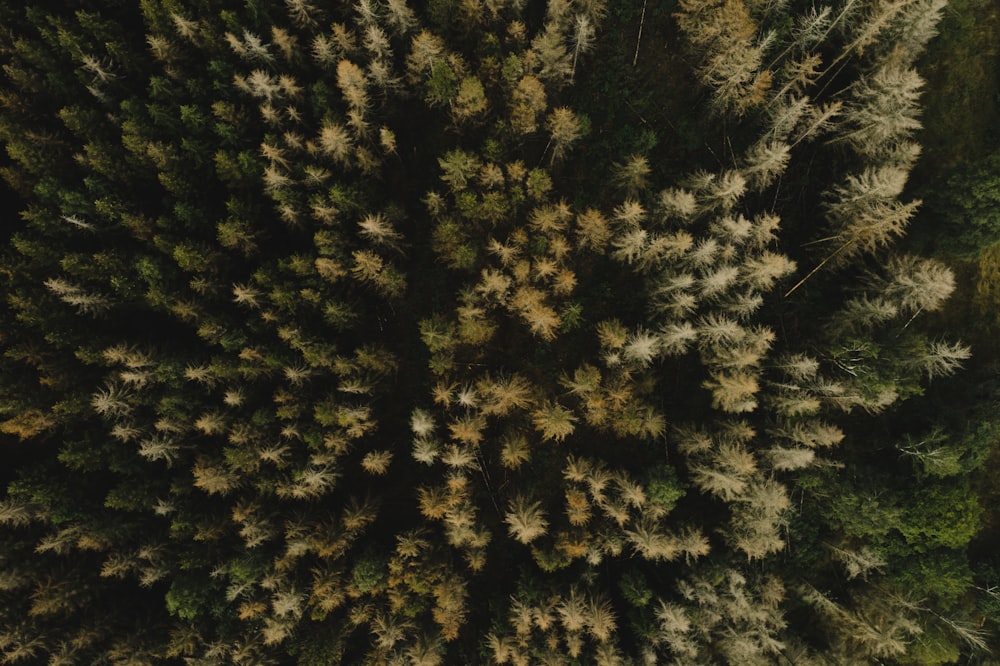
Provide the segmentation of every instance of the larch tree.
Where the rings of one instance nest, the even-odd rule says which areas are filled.
[[[548,527],[548,523],[539,501],[532,502],[521,495],[511,500],[505,518],[510,535],[522,544],[527,544],[546,534]]]
[[[904,231],[917,206],[899,200],[915,157],[920,78],[911,67],[941,12],[940,0],[847,0],[831,8],[745,0],[682,0],[672,15],[640,10],[633,69],[619,69],[612,49],[628,21],[606,20],[603,0],[554,0],[548,3],[379,1],[254,3],[188,19],[191,7],[151,0],[135,8],[1,7],[0,140],[9,150],[0,172],[26,204],[1,253],[0,436],[23,441],[0,476],[0,651],[8,662],[106,663],[465,663],[479,655],[499,663],[769,663],[778,658],[812,664],[814,647],[842,663],[902,657],[928,622],[903,604],[895,620],[870,590],[920,579],[904,557],[882,566],[879,553],[914,553],[921,538],[958,542],[969,527],[942,528],[925,506],[883,504],[895,528],[865,533],[850,482],[876,473],[861,461],[869,419],[967,361],[968,347],[921,335],[917,315],[941,309],[956,280],[941,263],[883,252]],[[902,438],[876,454],[898,464],[882,483],[897,503],[912,476],[944,485],[975,463],[960,443]],[[837,275],[798,301],[775,292],[816,245]],[[792,603],[772,569],[788,547],[781,578],[833,582],[829,600],[802,591]],[[671,20],[682,30],[681,51],[644,63]],[[825,621],[806,633],[782,613],[806,606]],[[858,278],[860,256],[884,257],[883,269]],[[687,79],[704,86],[669,101],[660,95]],[[493,626],[483,627],[472,600],[497,606]],[[829,228],[812,233],[817,209]],[[919,560],[938,565],[937,546]]]

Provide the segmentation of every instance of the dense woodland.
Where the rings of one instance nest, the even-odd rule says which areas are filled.
[[[1000,142],[996,138],[999,22],[990,2],[933,0],[283,0],[0,0],[0,174],[5,182],[0,309],[0,664],[413,664],[789,664],[793,665],[993,663],[1000,617],[999,486],[1000,236]]]

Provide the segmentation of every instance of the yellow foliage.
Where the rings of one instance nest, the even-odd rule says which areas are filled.
[[[0,423],[0,432],[16,436],[23,441],[39,434],[51,428],[56,424],[56,420],[51,414],[47,414],[37,409],[29,409],[7,420]]]

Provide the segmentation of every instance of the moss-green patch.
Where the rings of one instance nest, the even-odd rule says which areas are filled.
[[[921,71],[927,80],[924,119],[925,130],[921,139],[926,153],[918,172],[921,178],[933,181],[963,162],[982,157],[995,145],[997,121],[1000,117],[1000,7],[992,0],[953,0],[947,8],[936,39],[931,43],[920,65]]]
[[[976,276],[975,289],[973,300],[975,307],[973,312],[980,324],[995,331],[1000,325],[1000,242],[985,248],[978,257],[978,270]]]

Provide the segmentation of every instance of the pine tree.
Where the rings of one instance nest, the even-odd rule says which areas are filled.
[[[754,374],[743,371],[711,373],[711,379],[704,382],[702,386],[712,390],[713,398],[712,404],[714,408],[730,413],[750,412],[756,409],[758,403],[755,397],[760,388],[757,378]]]
[[[361,465],[364,470],[369,473],[378,476],[386,474],[391,463],[393,456],[392,451],[379,450],[381,451],[372,451],[367,453],[362,460]]]
[[[790,158],[790,146],[783,142],[772,140],[761,140],[750,148],[745,158],[746,164],[742,170],[742,174],[752,189],[756,191],[763,191],[774,183],[785,171]]]
[[[164,461],[170,467],[181,458],[181,447],[171,438],[159,435],[142,440],[139,444],[138,452],[140,456],[150,461]]]
[[[641,523],[630,530],[625,531],[626,537],[637,553],[645,559],[655,561],[659,560],[670,561],[676,558],[679,553],[679,547],[675,540],[668,535],[659,532],[656,526],[646,523]]]
[[[347,129],[342,125],[335,123],[324,123],[321,129],[319,137],[319,148],[324,154],[328,155],[336,162],[343,165],[348,164],[354,149],[353,142]]]
[[[602,643],[607,643],[617,628],[616,618],[609,600],[599,597],[591,597],[588,602],[585,614],[587,631],[593,638]]]
[[[698,72],[702,82],[713,89],[713,104],[719,112],[742,115],[751,108],[763,102],[771,83],[771,72],[763,67],[763,45],[753,41],[757,28],[746,4],[738,0],[685,0],[679,4],[675,16],[683,33],[701,59]]]
[[[488,416],[492,415],[505,416],[515,410],[525,410],[533,406],[535,402],[534,394],[535,388],[526,377],[518,374],[509,374],[494,378],[487,376],[477,382],[477,387],[483,396],[483,404],[480,409],[483,414]]]
[[[575,76],[576,68],[579,56],[589,51],[593,46],[595,30],[592,22],[590,18],[587,14],[579,14],[574,17],[572,31],[569,38],[573,56],[570,77],[571,79]]]
[[[733,471],[718,469],[705,465],[697,465],[691,467],[694,482],[701,490],[715,495],[724,500],[731,500],[743,494],[747,486],[745,478]]]
[[[30,439],[50,429],[59,423],[53,415],[38,409],[28,409],[10,418],[0,422],[0,432],[16,436],[22,441]]]
[[[731,539],[736,547],[744,552],[749,560],[758,559],[784,548],[785,543],[778,532],[785,520],[784,515],[791,505],[783,485],[773,480],[766,480],[749,484],[745,494],[733,515]]]
[[[55,294],[64,302],[72,306],[81,314],[93,315],[101,313],[107,310],[112,306],[112,302],[105,296],[87,291],[85,288],[73,284],[60,278],[50,278],[44,282],[45,287]]]
[[[530,53],[537,58],[537,73],[540,79],[559,86],[572,75],[573,67],[563,36],[556,22],[549,21],[545,26],[543,30],[532,40]]]
[[[933,259],[923,259],[910,255],[899,255],[891,258],[887,264],[887,277],[875,280],[872,284],[880,288],[881,295],[897,305],[903,313],[915,315],[921,312],[932,312],[939,309],[955,288],[955,279],[951,270],[943,264]]]
[[[546,403],[532,413],[533,420],[535,427],[542,435],[543,440],[551,440],[557,442],[561,442],[575,430],[576,416],[570,411],[558,403]]]
[[[838,133],[838,140],[847,142],[862,155],[873,157],[884,155],[891,146],[912,136],[922,126],[916,117],[919,111],[917,104],[924,81],[914,69],[905,67],[897,63],[889,62],[880,67],[870,76],[863,76],[852,88],[852,101],[844,108],[840,125],[844,126]],[[898,0],[905,3],[910,0]]]
[[[550,133],[551,163],[559,162],[563,160],[570,147],[581,137],[583,129],[579,118],[568,107],[557,107],[551,111],[547,118],[546,127]]]
[[[548,105],[546,92],[544,84],[537,78],[531,75],[525,75],[518,83],[511,95],[511,110],[510,121],[513,129],[521,134],[530,134],[536,131],[538,127],[538,116],[544,112]]]
[[[16,499],[11,496],[0,501],[0,525],[4,525],[10,527],[22,527],[28,525],[33,521],[42,517],[42,507],[24,499]]]
[[[647,159],[642,155],[633,153],[625,162],[617,163],[613,166],[613,182],[624,191],[628,198],[633,199],[646,189],[651,169]]]
[[[914,360],[914,364],[921,368],[927,375],[929,379],[953,374],[962,367],[962,362],[972,357],[972,352],[970,348],[960,343],[949,343],[942,341],[936,341],[929,344],[925,353]]]
[[[815,459],[815,455],[814,450],[803,448],[772,447],[765,452],[770,461],[771,467],[776,471],[792,471],[805,468],[811,465]]]
[[[508,524],[508,530],[511,536],[523,544],[527,544],[546,534],[548,527],[548,522],[545,517],[545,513],[541,507],[541,503],[537,501],[533,502],[523,496],[517,496],[509,502],[504,521]]]
[[[938,26],[941,20],[941,15],[948,4],[943,0],[917,0],[904,9],[902,18],[894,28],[898,31],[897,48],[907,54],[909,62],[916,60],[923,51],[927,43],[939,33]]]
[[[379,213],[366,215],[358,224],[360,236],[374,245],[379,246],[385,246],[392,249],[399,249],[399,245],[402,239],[402,235],[395,230],[392,225],[384,216]]]
[[[530,460],[531,453],[527,438],[519,434],[507,433],[502,437],[501,462],[505,468],[513,470],[520,468],[522,464]]]
[[[341,90],[345,100],[352,111],[362,114],[368,109],[369,99],[364,72],[360,67],[349,60],[343,59],[337,64],[337,83]]]
[[[640,368],[648,367],[659,354],[659,338],[654,334],[643,330],[639,330],[634,333],[629,335],[623,350],[623,357],[625,361],[634,364]]]
[[[849,581],[859,577],[866,579],[869,573],[879,570],[887,564],[886,560],[877,552],[866,545],[858,549],[846,549],[831,547],[834,553],[834,557],[844,565]]]

